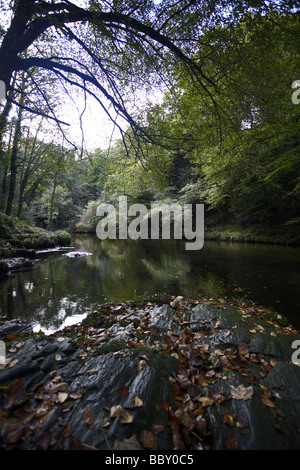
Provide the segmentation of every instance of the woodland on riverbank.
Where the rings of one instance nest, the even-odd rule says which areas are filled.
[[[299,112],[299,13],[292,2],[244,2],[232,1],[225,7],[221,1],[212,3],[185,1],[180,6],[170,0],[157,3],[129,0],[125,2],[88,2],[85,9],[66,2],[59,4],[27,0],[15,3],[13,8],[4,1],[1,31],[0,63],[6,65],[0,77],[7,86],[7,101],[1,105],[0,210],[8,216],[14,216],[44,229],[63,229],[94,232],[97,221],[96,208],[102,202],[117,204],[119,196],[126,195],[130,204],[141,202],[147,206],[156,201],[205,205],[206,238],[298,244],[300,219]],[[60,117],[59,104],[72,99],[71,86],[84,94],[84,107],[79,113],[82,119],[88,95],[98,102],[99,109],[105,108],[119,134],[106,148],[91,148],[82,135],[82,145],[74,144],[68,128]],[[16,61],[8,60],[8,41],[13,35],[12,52]],[[154,102],[140,97],[141,89],[145,94],[156,93]],[[120,115],[126,124],[118,124]]]

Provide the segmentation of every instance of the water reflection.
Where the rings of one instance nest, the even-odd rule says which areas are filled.
[[[11,318],[22,318],[35,322],[46,332],[61,328],[64,324],[78,322],[89,311],[105,301],[119,301],[132,298],[146,292],[150,294],[161,293],[191,297],[202,295],[209,297],[238,297],[247,295],[261,305],[272,307],[287,315],[296,327],[300,328],[298,289],[300,282],[300,252],[299,248],[212,242],[206,242],[203,249],[198,251],[186,251],[184,242],[177,240],[129,240],[101,241],[95,236],[79,236],[73,241],[77,250],[94,253],[90,256],[79,258],[67,258],[61,253],[41,254],[35,269],[25,272],[21,272],[1,281],[0,315],[5,315]]]

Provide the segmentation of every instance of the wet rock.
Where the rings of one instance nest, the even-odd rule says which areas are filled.
[[[63,256],[66,256],[72,258],[76,258],[88,256],[92,255],[92,253],[86,252],[72,251],[74,252],[71,252],[63,254]]]
[[[0,320],[0,339],[1,339],[14,334],[25,333],[29,333],[33,331],[33,329],[32,325],[21,320],[15,320],[11,321],[5,320],[1,319],[3,320]]]
[[[182,303],[175,309],[168,305],[148,305],[143,309],[122,305],[105,307],[102,317],[96,310],[83,324],[61,331],[49,338],[39,333],[23,341],[10,342],[7,351],[7,364],[0,372],[0,384],[5,384],[0,390],[0,418],[3,424],[0,434],[2,448],[33,449],[68,449],[161,450],[239,449],[246,450],[300,449],[299,432],[300,406],[299,396],[300,368],[291,361],[292,344],[300,335],[290,327],[284,327],[269,320],[259,308],[253,311],[226,304],[219,305],[203,302],[183,308]],[[22,413],[16,404],[25,404]],[[16,434],[16,423],[23,433]]]
[[[5,274],[16,271],[31,269],[35,267],[35,263],[32,259],[21,257],[17,257],[13,258],[9,258],[1,261],[0,266],[0,271]]]

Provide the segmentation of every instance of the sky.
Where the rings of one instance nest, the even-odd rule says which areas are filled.
[[[100,105],[96,100],[87,94],[87,100],[85,101],[82,93],[80,93],[73,87],[70,91],[71,98],[61,95],[60,100],[60,110],[57,114],[62,121],[72,124],[68,126],[63,127],[70,140],[80,148],[82,144],[86,149],[90,151],[96,148],[107,149],[111,143],[117,140],[121,137],[119,132]],[[10,17],[9,0],[0,0],[0,25],[6,29],[9,25]],[[149,101],[149,96],[146,96],[142,89],[138,96],[138,101],[141,105],[145,104],[146,100]],[[84,8],[88,4],[88,0],[72,0],[72,3]],[[129,125],[119,117],[117,121],[125,131]],[[158,97],[152,96],[150,101],[154,104],[157,100],[161,101],[161,93]],[[99,95],[105,106],[109,108],[110,104],[104,98]],[[112,112],[112,117],[116,118],[115,112]],[[2,90],[0,82],[0,96]],[[84,143],[83,141],[82,130],[84,134]],[[156,0],[157,4],[161,0]],[[79,118],[82,113],[82,119]],[[51,125],[48,129],[52,129]],[[51,130],[47,134],[51,134]]]

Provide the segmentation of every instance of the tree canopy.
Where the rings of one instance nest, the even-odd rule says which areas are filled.
[[[0,177],[1,209],[8,214],[23,215],[49,227],[66,225],[84,211],[83,220],[88,224],[93,218],[98,200],[114,200],[118,195],[126,194],[134,200],[150,201],[154,199],[174,198],[186,202],[203,202],[223,217],[231,213],[240,223],[281,221],[285,223],[297,223],[300,192],[299,139],[299,108],[291,98],[299,74],[299,11],[294,1],[230,0],[160,0],[76,0],[72,1],[21,0],[17,1],[1,0],[0,33],[0,79],[6,84],[7,100],[0,108]],[[74,116],[65,116],[61,111],[67,98],[73,99],[71,89],[80,92],[84,103],[80,119],[90,98],[104,111],[120,134],[120,139],[109,149],[94,149],[86,154],[82,148],[76,151],[66,129],[74,120]],[[148,104],[147,99],[151,92],[160,94],[160,102]]]
[[[295,6],[294,2],[252,0],[210,1],[182,0],[165,0],[158,2],[146,0],[106,0],[74,1],[16,0],[6,5],[5,20],[1,30],[2,41],[0,49],[0,79],[6,83],[9,102],[20,105],[22,91],[18,82],[13,78],[24,72],[32,88],[28,97],[28,103],[21,105],[35,114],[42,114],[61,124],[49,97],[49,75],[62,83],[67,91],[67,84],[77,87],[96,99],[124,135],[123,130],[116,119],[118,115],[129,124],[135,137],[141,137],[147,140],[151,138],[144,127],[137,122],[129,97],[134,89],[154,85],[168,84],[175,64],[180,62],[191,75],[201,91],[215,100],[212,90],[216,87],[214,78],[205,70],[206,57],[202,53],[204,33],[222,24],[235,24],[245,13],[264,14],[274,8],[278,11],[288,11]],[[1,115],[3,127],[5,115]],[[3,8],[6,2],[2,1]]]

